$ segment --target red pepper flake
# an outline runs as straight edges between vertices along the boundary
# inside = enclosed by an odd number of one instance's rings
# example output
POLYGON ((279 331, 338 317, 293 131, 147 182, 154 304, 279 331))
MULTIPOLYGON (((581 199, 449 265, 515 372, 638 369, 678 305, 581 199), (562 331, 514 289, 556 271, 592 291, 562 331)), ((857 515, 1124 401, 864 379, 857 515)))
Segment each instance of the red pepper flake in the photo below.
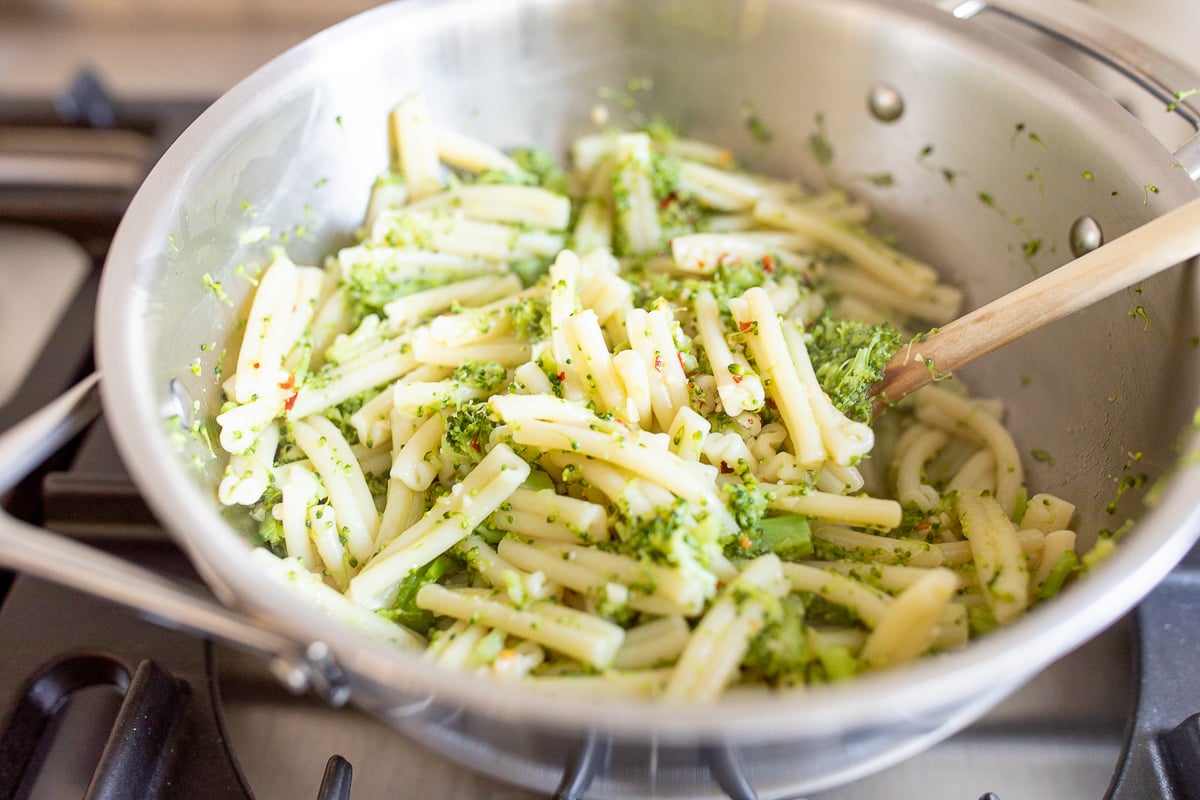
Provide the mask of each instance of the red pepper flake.
POLYGON ((677 359, 682 372, 686 373, 686 368, 684 363, 683 356, 681 352, 677 352, 677 359))
POLYGON ((284 404, 285 410, 290 411, 292 410, 294 406, 298 396, 298 392, 294 392, 285 400, 284 404))
POLYGON ((286 390, 294 388, 295 384, 295 378, 294 374, 289 374, 286 379, 278 384, 279 388, 286 390))
POLYGON ((731 374, 731 378, 735 384, 740 384, 743 380, 745 376, 738 374, 731 374))
POLYGON ((734 472, 734 469, 724 461, 721 461, 718 465, 719 469, 721 473, 730 473, 734 472))
POLYGON ((654 361, 654 369, 660 373, 663 371, 664 363, 661 354, 656 354, 654 361))
POLYGON ((750 550, 753 546, 753 542, 748 535, 743 532, 738 538, 737 542, 739 547, 743 550, 750 550))
POLYGON ((253 361, 251 364, 251 368, 256 370, 261 369, 261 362, 257 361, 253 361))
POLYGON ((739 331, 744 332, 750 331, 753 327, 753 323, 748 321, 739 323, 739 331))
POLYGON ((477 452, 481 452, 482 450, 477 437, 472 437, 469 443, 472 448, 477 452))
POLYGON ((560 371, 556 377, 559 383, 565 382, 566 374, 565 376, 565 371, 560 371))
POLYGON ((773 256, 769 254, 765 254, 762 260, 764 271, 770 274, 775 273, 777 267, 773 256))

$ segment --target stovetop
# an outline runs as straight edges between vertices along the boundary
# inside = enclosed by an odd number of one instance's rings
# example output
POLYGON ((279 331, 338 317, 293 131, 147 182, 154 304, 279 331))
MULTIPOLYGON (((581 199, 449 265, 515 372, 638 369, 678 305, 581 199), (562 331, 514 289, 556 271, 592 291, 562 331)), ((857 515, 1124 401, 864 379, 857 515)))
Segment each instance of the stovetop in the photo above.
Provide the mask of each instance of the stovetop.
MULTIPOLYGON (((293 696, 278 684, 262 661, 146 622, 115 606, 28 577, 0 574, 0 800, 56 800, 69 797, 186 800, 340 798, 486 798, 530 800, 538 796, 467 771, 356 710, 332 710, 314 698, 293 696)), ((1055 664, 984 718, 947 741, 878 775, 811 797, 815 800, 943 800, 1047 798, 1078 799, 1164 797, 1200 798, 1200 790, 1183 779, 1200 773, 1197 718, 1186 715, 1200 706, 1200 639, 1188 623, 1200 602, 1200 557, 1195 552, 1135 614, 1055 664)), ((189 565, 140 500, 101 421, 3 501, 9 512, 186 580, 197 580, 189 565)), ((37 347, 35 367, 6 402, 0 397, 0 432, 43 405, 90 369, 92 311, 105 246, 136 180, 130 186, 113 182, 87 195, 45 187, 0 185, 0 223, 15 222, 68 235, 93 263, 60 308, 60 322, 37 347)), ((0 146, 4 123, 41 126, 65 116, 74 130, 113 123, 140 135, 137 162, 144 171, 203 104, 177 103, 117 104, 94 95, 101 87, 85 77, 65 103, 0 104, 0 146), (90 104, 109 101, 108 117, 90 104)), ((0 298, 16 277, 0 271, 0 298)), ((560 797, 584 796, 564 788, 560 797)))

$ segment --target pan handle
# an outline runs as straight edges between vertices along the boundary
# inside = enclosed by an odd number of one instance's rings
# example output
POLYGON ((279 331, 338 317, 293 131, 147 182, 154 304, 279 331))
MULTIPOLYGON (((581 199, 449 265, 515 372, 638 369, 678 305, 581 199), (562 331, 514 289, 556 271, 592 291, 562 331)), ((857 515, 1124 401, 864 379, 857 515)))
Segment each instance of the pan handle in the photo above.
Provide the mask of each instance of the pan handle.
POLYGON ((1173 152, 1176 161, 1186 169, 1193 180, 1200 180, 1200 97, 1195 93, 1200 87, 1200 79, 1194 70, 1154 50, 1141 41, 1119 29, 1094 9, 1078 2, 1045 3, 1041 0, 938 0, 937 6, 959 19, 971 19, 984 10, 994 12, 1066 43, 1124 75, 1161 102, 1165 111, 1171 111, 1188 123, 1196 132, 1173 152))
MULTIPOLYGON (((350 691, 346 677, 323 642, 300 643, 214 602, 210 597, 181 583, 104 552, 18 520, 0 509, 0 565, 122 605, 164 626, 207 637, 269 660, 273 673, 294 692, 312 690, 331 705, 340 706, 348 702, 350 691)), ((0 436, 0 495, 13 487, 47 457, 85 427, 100 413, 99 375, 94 373, 43 409, 0 436)))

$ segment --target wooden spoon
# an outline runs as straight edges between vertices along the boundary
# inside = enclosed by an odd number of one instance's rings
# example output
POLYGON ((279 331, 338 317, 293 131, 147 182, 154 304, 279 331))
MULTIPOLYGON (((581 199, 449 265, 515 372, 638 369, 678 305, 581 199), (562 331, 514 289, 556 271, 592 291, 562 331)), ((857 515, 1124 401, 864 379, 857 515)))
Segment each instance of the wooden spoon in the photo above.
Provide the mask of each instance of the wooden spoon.
POLYGON ((1069 315, 1157 273, 1200 254, 1200 198, 1197 198, 928 334, 923 340, 901 348, 890 360, 881 379, 873 388, 876 413, 932 381, 935 375, 945 375, 1038 328, 1069 315))

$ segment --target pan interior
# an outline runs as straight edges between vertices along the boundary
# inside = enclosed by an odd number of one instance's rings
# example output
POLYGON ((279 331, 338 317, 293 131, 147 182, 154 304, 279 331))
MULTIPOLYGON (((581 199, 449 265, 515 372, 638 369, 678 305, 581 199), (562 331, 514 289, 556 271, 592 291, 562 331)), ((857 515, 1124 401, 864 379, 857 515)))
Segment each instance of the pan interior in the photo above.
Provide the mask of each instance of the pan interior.
MULTIPOLYGON (((915 3, 731 0, 707 2, 701 14, 694 0, 502 3, 411 0, 368 13, 318 36, 256 73, 208 111, 165 157, 136 198, 114 244, 102 291, 100 356, 106 373, 106 400, 123 453, 153 504, 225 599, 283 618, 292 614, 253 579, 243 539, 229 530, 247 526, 217 509, 214 488, 224 465, 209 445, 223 370, 229 370, 256 269, 280 245, 299 263, 318 263, 332 249, 351 240, 362 219, 370 184, 388 163, 387 112, 408 93, 424 92, 439 122, 502 147, 537 145, 563 157, 571 137, 592 129, 591 111, 602 103, 615 119, 660 116, 690 135, 728 145, 752 168, 821 185, 840 184, 875 208, 902 248, 937 266, 976 306, 1070 259, 1069 228, 1080 215, 1092 215, 1111 238, 1195 195, 1195 187, 1158 144, 1114 103, 1031 52, 915 3), (870 114, 868 96, 881 83, 901 94, 905 113, 888 123, 870 114)), ((1082 547, 1141 512, 1139 492, 1117 489, 1150 483, 1178 458, 1176 448, 1196 406, 1194 275, 1178 269, 996 353, 962 375, 979 395, 1003 397, 1032 487, 1077 500, 1082 547)), ((554 719, 558 709, 520 694, 501 699, 468 681, 396 671, 386 677, 396 685, 450 692, 495 712, 554 719)), ((676 733, 738 728, 738 717, 716 720, 682 712, 654 721, 676 733)), ((1131 598, 1075 620, 1075 642, 1128 608, 1131 598)), ((302 632, 314 623, 326 639, 358 643, 301 613, 285 623, 302 632)), ((1130 534, 1148 547, 1173 533, 1160 524, 1130 534)), ((635 731, 642 723, 592 707, 591 716, 635 731)), ((1021 623, 1023 631, 1061 623, 1064 613, 1021 623)), ((808 724, 778 715, 778 730, 808 724)))

